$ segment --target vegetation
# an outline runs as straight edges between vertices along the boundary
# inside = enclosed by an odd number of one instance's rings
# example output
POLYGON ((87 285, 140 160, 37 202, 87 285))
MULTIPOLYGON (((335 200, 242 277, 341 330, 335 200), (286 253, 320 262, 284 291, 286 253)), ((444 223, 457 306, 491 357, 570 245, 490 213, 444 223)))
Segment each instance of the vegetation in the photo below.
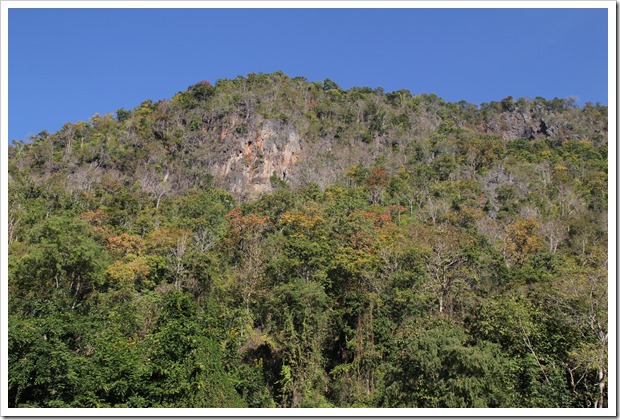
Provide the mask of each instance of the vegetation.
MULTIPOLYGON (((580 109, 568 100, 507 100, 478 107, 464 102, 448 103, 435 96, 363 88, 341 89, 334 81, 314 82, 277 73, 198 83, 168 101, 146 101, 135 109, 80 122, 9 147, 9 405, 19 407, 607 407, 607 108, 589 103, 580 109), (286 166, 287 173, 268 173, 269 189, 250 195, 232 187, 248 181, 237 172, 211 173, 213 162, 224 162, 268 123, 275 138, 297 132, 303 139, 298 161, 286 166), (535 121, 520 128, 531 136, 512 138, 515 112, 535 121)), ((276 162, 266 153, 245 158, 251 170, 276 162)))

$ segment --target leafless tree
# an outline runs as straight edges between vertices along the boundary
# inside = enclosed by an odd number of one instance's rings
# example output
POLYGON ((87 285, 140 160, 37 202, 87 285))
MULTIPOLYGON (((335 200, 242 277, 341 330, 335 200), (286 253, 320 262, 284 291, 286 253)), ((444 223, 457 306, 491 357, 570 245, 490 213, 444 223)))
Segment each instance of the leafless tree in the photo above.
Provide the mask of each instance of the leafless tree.
POLYGON ((173 274, 175 281, 174 285, 176 289, 179 289, 181 285, 181 281, 183 277, 185 270, 183 259, 183 257, 187 249, 188 236, 185 232, 181 237, 177 239, 176 243, 176 247, 172 250, 172 266, 173 274))
POLYGON ((425 256, 425 264, 430 277, 429 288, 438 299, 439 307, 439 313, 443 313, 447 305, 447 301, 454 285, 463 277, 462 269, 466 263, 467 259, 463 252, 461 247, 466 240, 457 230, 445 225, 439 225, 432 230, 430 235, 426 239, 430 248, 430 252, 425 256))
POLYGON ((540 231, 543 234, 547 241, 549 252, 556 253, 557 249, 562 242, 568 238, 569 231, 569 227, 563 222, 559 219, 551 219, 544 222, 541 225, 540 231))

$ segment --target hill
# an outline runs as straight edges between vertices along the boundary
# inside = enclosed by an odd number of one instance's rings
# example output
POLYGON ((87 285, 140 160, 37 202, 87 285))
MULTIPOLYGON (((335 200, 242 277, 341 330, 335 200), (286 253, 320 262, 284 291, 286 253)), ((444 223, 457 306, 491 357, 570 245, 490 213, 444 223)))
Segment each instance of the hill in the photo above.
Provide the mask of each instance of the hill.
POLYGON ((569 99, 505 99, 487 104, 449 103, 434 95, 358 87, 344 90, 331 80, 314 82, 277 73, 195 84, 169 100, 145 101, 134 109, 91 118, 9 146, 9 405, 16 407, 606 407, 608 395, 607 196, 607 106, 587 104, 580 108, 569 99))
MULTIPOLYGON (((211 182, 242 199, 256 197, 258 193, 273 191, 270 178, 274 175, 294 188, 316 183, 322 188, 342 180, 347 169, 356 165, 369 166, 380 160, 390 172, 419 163, 434 165, 438 154, 454 163, 465 158, 464 153, 474 153, 466 143, 473 140, 496 145, 517 140, 547 140, 556 145, 569 141, 586 141, 597 148, 607 143, 606 107, 589 104, 580 109, 570 100, 556 99, 549 101, 539 98, 532 100, 506 98, 501 101, 478 106, 464 102, 449 103, 432 94, 414 96, 406 90, 386 93, 381 89, 357 88, 342 90, 332 81, 309 82, 303 76, 292 79, 281 73, 255 74, 230 80, 221 80, 214 86, 205 81, 192 86, 168 100, 146 101, 133 110, 119 109, 115 115, 94 116, 89 121, 66 125, 55 134, 40 133, 28 147, 32 152, 20 154, 22 163, 47 177, 57 175, 67 178, 67 188, 79 191, 90 186, 99 173, 131 184, 138 182, 142 190, 156 195, 181 192, 189 188, 199 188, 211 182)), ((21 144, 12 148, 14 153, 24 150, 21 144)))

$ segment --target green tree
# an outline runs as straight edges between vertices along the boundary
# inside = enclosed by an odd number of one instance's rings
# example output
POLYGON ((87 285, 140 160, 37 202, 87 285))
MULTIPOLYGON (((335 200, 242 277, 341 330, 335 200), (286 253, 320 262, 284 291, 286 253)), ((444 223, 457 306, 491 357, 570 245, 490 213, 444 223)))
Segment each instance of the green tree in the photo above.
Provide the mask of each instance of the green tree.
POLYGON ((382 405, 393 407, 503 407, 512 406, 514 399, 514 382, 510 369, 510 364, 497 345, 487 342, 470 343, 467 334, 459 327, 441 323, 426 330, 421 330, 412 325, 404 325, 397 337, 398 349, 394 354, 393 363, 385 381, 386 386, 382 399, 382 405))
POLYGON ((176 290, 166 297, 163 310, 158 319, 153 334, 143 344, 144 381, 148 384, 146 391, 147 399, 154 407, 240 407, 246 405, 235 389, 232 377, 224 368, 220 346, 212 339, 197 315, 197 308, 189 296, 176 290))
POLYGON ((62 290, 73 297, 72 307, 80 305, 85 297, 97 287, 103 285, 104 279, 104 269, 106 262, 106 252, 93 238, 93 232, 84 221, 61 216, 53 216, 34 227, 31 232, 28 239, 31 244, 26 255, 17 263, 16 270, 12 278, 12 282, 17 288, 17 282, 21 291, 39 296, 50 295, 53 290, 62 290))

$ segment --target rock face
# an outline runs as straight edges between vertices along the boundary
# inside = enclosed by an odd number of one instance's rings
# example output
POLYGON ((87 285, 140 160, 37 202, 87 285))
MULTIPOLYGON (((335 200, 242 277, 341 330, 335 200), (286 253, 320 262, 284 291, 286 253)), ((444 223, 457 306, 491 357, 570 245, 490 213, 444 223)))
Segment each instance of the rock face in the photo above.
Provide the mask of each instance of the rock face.
POLYGON ((294 166, 298 161, 301 149, 300 144, 300 134, 291 126, 282 125, 273 120, 267 120, 257 128, 255 132, 242 136, 234 136, 230 139, 225 136, 222 140, 236 145, 229 157, 221 162, 213 164, 213 173, 220 183, 224 184, 231 193, 240 196, 253 196, 259 193, 272 190, 271 179, 274 175, 281 180, 286 181, 294 170, 294 166))
POLYGON ((556 141, 573 140, 579 140, 585 138, 590 138, 594 135, 607 136, 606 128, 593 126, 581 110, 575 107, 568 107, 560 110, 546 107, 539 103, 531 104, 523 103, 519 106, 515 105, 508 106, 502 112, 493 114, 485 123, 482 128, 484 132, 497 135, 507 141, 522 138, 532 140, 542 137, 546 137, 556 141), (591 130, 580 129, 576 127, 587 127, 591 130))
POLYGON ((505 140, 513 140, 519 138, 526 138, 531 140, 535 139, 538 135, 543 134, 547 135, 547 124, 541 119, 536 117, 530 112, 525 112, 522 110, 515 110, 515 111, 503 113, 492 119, 486 124, 485 131, 489 133, 497 134, 505 140))

